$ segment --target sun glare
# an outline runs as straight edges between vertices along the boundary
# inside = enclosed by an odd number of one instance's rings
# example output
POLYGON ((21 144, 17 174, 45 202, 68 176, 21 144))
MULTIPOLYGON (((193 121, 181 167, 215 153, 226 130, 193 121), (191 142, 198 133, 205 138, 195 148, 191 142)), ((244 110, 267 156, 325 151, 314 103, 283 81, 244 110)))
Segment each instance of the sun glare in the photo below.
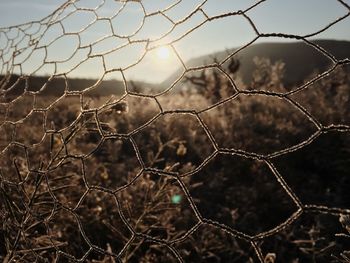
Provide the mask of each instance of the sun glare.
POLYGON ((158 48, 157 51, 157 57, 162 60, 164 60, 169 59, 170 55, 170 51, 168 47, 163 46, 163 47, 158 48))

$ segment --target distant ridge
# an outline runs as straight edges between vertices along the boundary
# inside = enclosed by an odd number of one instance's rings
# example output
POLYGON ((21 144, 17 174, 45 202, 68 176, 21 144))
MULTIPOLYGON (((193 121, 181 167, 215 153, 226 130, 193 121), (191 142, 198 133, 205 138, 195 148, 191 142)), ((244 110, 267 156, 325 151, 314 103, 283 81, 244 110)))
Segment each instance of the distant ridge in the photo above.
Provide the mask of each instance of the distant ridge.
MULTIPOLYGON (((280 60, 285 63, 285 74, 284 81, 286 85, 292 85, 300 83, 316 71, 322 72, 327 69, 331 62, 329 59, 312 47, 301 41, 297 42, 292 42, 276 43, 272 42, 268 43, 262 43, 254 44, 238 52, 234 57, 239 60, 241 65, 238 73, 246 84, 250 83, 252 72, 256 69, 253 61, 254 57, 268 58, 273 62, 280 60)), ((350 58, 350 41, 328 40, 316 40, 312 42, 320 46, 330 53, 338 59, 350 58)), ((191 59, 185 63, 187 67, 192 67, 204 65, 212 63, 215 56, 219 61, 225 58, 230 53, 234 52, 238 48, 233 48, 223 51, 214 53, 191 59)), ((182 73, 182 69, 179 69, 161 84, 168 86, 172 84, 182 73)))
MULTIPOLYGON (((5 95, 10 96, 17 96, 23 93, 26 86, 28 82, 28 91, 38 91, 46 85, 45 89, 41 92, 39 92, 43 95, 52 96, 58 96, 63 95, 66 87, 66 80, 62 77, 55 77, 50 80, 48 76, 31 76, 27 78, 27 82, 25 79, 20 79, 19 75, 14 74, 10 76, 9 75, 4 89, 5 93, 7 89, 12 89, 5 95)), ((90 91, 88 93, 89 96, 99 96, 118 95, 123 94, 125 89, 123 81, 119 80, 104 80, 99 83, 97 88, 90 91)), ((70 91, 81 91, 95 85, 98 80, 96 79, 71 78, 67 80, 67 89, 70 91)), ((152 87, 152 85, 145 83, 139 82, 135 82, 136 85, 141 87, 145 86, 152 87)), ((0 76, 0 86, 3 81, 5 81, 5 76, 0 76)))
MULTIPOLYGON (((254 44, 240 51, 233 58, 240 60, 240 68, 238 74, 245 83, 249 84, 255 67, 253 60, 255 57, 268 58, 273 62, 280 60, 285 63, 285 70, 284 83, 287 85, 294 85, 300 83, 316 71, 321 72, 325 71, 329 66, 331 62, 329 59, 312 47, 301 41, 298 42, 274 43, 275 42, 254 44)), ((312 41, 323 48, 338 59, 350 58, 350 41, 328 40, 316 40, 312 41)), ((106 96, 114 94, 119 95, 124 92, 124 83, 120 80, 103 80, 95 90, 87 92, 89 96, 106 96)), ((3 85, 5 76, 0 75, 0 94, 14 85, 10 92, 5 95, 9 96, 22 94, 26 86, 26 80, 21 80, 16 83, 20 76, 13 74, 7 80, 6 85, 3 85)), ((189 67, 199 66, 213 63, 213 58, 217 58, 219 61, 225 58, 230 53, 234 52, 238 48, 233 48, 223 51, 214 53, 191 59, 184 64, 189 67)), ((57 77, 47 83, 47 88, 40 94, 58 96, 63 94, 66 86, 64 78, 57 77)), ((159 84, 152 84, 141 82, 135 82, 137 87, 158 90, 163 90, 171 85, 182 73, 182 69, 178 69, 166 80, 159 84)), ((80 91, 94 85, 98 81, 95 79, 72 78, 68 80, 68 90, 73 91, 80 91)), ((33 91, 37 91, 41 89, 50 78, 47 76, 32 76, 28 78, 28 90, 33 91)), ((350 65, 347 68, 350 74, 350 65)))

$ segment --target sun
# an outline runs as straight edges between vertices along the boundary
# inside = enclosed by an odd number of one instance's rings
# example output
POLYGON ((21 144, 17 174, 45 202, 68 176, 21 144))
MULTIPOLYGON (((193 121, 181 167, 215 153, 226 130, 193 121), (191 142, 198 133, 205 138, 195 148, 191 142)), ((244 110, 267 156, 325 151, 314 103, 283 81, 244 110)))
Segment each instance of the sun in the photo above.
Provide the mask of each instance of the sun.
POLYGON ((166 60, 169 59, 170 55, 170 49, 167 47, 163 46, 157 49, 157 57, 162 60, 166 60))

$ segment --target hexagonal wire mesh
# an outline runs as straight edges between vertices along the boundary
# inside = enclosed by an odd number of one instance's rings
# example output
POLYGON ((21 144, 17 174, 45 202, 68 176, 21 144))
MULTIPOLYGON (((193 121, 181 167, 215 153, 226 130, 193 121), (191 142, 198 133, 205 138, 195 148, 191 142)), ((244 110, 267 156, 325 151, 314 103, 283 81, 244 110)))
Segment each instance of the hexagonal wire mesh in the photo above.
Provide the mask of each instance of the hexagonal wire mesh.
MULTIPOLYGON (((279 158, 300 151, 325 134, 333 132, 346 133, 350 131, 350 126, 333 122, 325 124, 306 107, 295 98, 341 67, 350 64, 349 58, 338 58, 310 38, 318 35, 349 17, 350 6, 342 0, 335 0, 347 13, 312 34, 302 35, 260 32, 249 13, 267 0, 258 1, 242 10, 222 12, 211 16, 204 10, 205 0, 187 12, 183 18, 176 21, 167 13, 181 5, 181 0, 149 12, 142 1, 114 1, 118 6, 109 17, 99 12, 108 0, 102 0, 92 7, 85 7, 82 1, 70 0, 42 20, 0 29, 1 99, 1 185, 1 259, 6 262, 67 261, 101 260, 101 262, 165 262, 180 261, 227 262, 224 257, 207 254, 199 260, 188 256, 203 248, 189 245, 205 227, 213 230, 202 233, 202 237, 210 235, 208 240, 202 241, 202 246, 220 245, 223 254, 240 247, 245 254, 262 262, 267 260, 261 247, 262 241, 284 231, 306 214, 350 214, 349 209, 303 201, 294 189, 274 162, 279 158), (240 86, 225 65, 263 37, 299 40, 331 61, 329 68, 293 89, 276 91, 240 86), (235 114, 229 110, 239 104, 253 111, 252 104, 244 104, 252 95, 293 111, 305 120, 298 125, 311 126, 309 135, 294 141, 286 147, 267 146, 267 151, 254 150, 253 146, 264 142, 261 137, 251 145, 244 139, 237 137, 237 144, 225 140, 211 123, 211 119, 220 119, 223 128, 234 122, 225 120, 235 114), (230 17, 242 18, 254 33, 253 39, 224 58, 205 65, 193 67, 188 66, 177 50, 176 43, 207 24, 230 17), (135 67, 151 52, 165 46, 159 55, 166 57, 171 52, 183 70, 172 83, 162 90, 140 88, 141 84, 128 81, 126 71, 135 67), (230 92, 215 101, 211 97, 204 103, 171 101, 171 94, 185 79, 205 85, 198 72, 207 72, 214 69, 214 76, 224 80, 230 92), (137 37, 149 20, 159 17, 171 25, 168 31, 153 39, 149 36, 137 37), (92 65, 101 76, 95 82, 80 80, 78 89, 69 75, 76 70, 86 70, 92 65), (105 96, 98 93, 109 80, 106 76, 119 76, 122 80, 123 92, 105 96), (123 12, 130 4, 137 5, 141 14, 134 14, 139 23, 126 27, 122 21, 123 12), (271 219, 262 208, 252 212, 249 208, 253 199, 257 202, 262 198, 267 198, 268 206, 282 217, 271 219), (141 45, 141 54, 129 64, 123 64, 123 49, 133 45, 141 45), (196 17, 201 16, 205 18, 171 39, 170 35, 196 17), (216 230, 226 238, 224 244, 211 243, 216 230), (50 68, 47 78, 33 79, 33 75, 43 72, 43 68, 50 68), (256 187, 253 193, 245 191, 252 186, 256 187), (126 119, 125 114, 134 116, 131 120, 126 119), (122 57, 113 57, 118 51, 122 57), (217 201, 227 208, 218 207, 217 201), (78 16, 74 24, 69 21, 78 16), (232 173, 232 179, 224 173, 232 173), (82 24, 77 29, 77 21, 82 24), (210 115, 214 111, 221 112, 210 115)), ((244 257, 238 257, 237 262, 242 262, 244 257)))

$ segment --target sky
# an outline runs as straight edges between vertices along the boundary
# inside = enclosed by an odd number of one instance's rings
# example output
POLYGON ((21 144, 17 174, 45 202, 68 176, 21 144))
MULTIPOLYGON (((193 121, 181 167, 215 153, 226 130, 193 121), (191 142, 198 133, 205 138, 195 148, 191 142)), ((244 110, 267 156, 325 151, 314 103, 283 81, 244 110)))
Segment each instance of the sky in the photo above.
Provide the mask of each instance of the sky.
MULTIPOLYGON (((253 40, 257 36, 248 21, 242 16, 230 16, 208 21, 205 15, 209 17, 245 9, 257 2, 252 0, 148 0, 134 1, 100 0, 85 0, 75 1, 75 6, 69 5, 61 15, 55 17, 49 27, 39 22, 20 27, 39 41, 30 47, 28 37, 23 38, 22 32, 15 28, 9 31, 5 27, 41 20, 48 16, 65 3, 65 0, 0 0, 0 53, 2 57, 0 63, 1 75, 11 70, 16 73, 43 75, 66 73, 68 77, 93 78, 100 78, 105 71, 122 68, 126 78, 156 83, 163 81, 190 59, 196 57, 227 49, 244 45, 253 40), (144 19, 144 15, 163 10, 177 2, 181 2, 163 13, 175 23, 184 20, 170 34, 164 35, 174 26, 168 19, 159 13, 144 19), (20 52, 5 47, 12 38, 20 52), (197 11, 189 19, 183 20, 190 14, 201 4, 203 12, 197 11), (13 52, 16 53, 13 63, 17 65, 13 69, 9 67, 13 52), (94 12, 79 9, 100 7, 94 12), (151 40, 146 47, 146 39, 151 40), (197 26, 195 30, 187 32, 197 26), (114 19, 107 20, 102 17, 114 19), (172 47, 167 46, 170 42, 172 47)), ((261 33, 279 33, 305 35, 316 32, 350 11, 337 0, 267 0, 246 13, 261 33)), ((329 39, 350 40, 350 18, 348 17, 311 39, 329 39)), ((108 73, 105 78, 122 79, 119 71, 108 73)), ((287 41, 280 38, 261 38, 257 42, 287 41)), ((350 5, 350 0, 343 0, 346 4, 350 5)))

